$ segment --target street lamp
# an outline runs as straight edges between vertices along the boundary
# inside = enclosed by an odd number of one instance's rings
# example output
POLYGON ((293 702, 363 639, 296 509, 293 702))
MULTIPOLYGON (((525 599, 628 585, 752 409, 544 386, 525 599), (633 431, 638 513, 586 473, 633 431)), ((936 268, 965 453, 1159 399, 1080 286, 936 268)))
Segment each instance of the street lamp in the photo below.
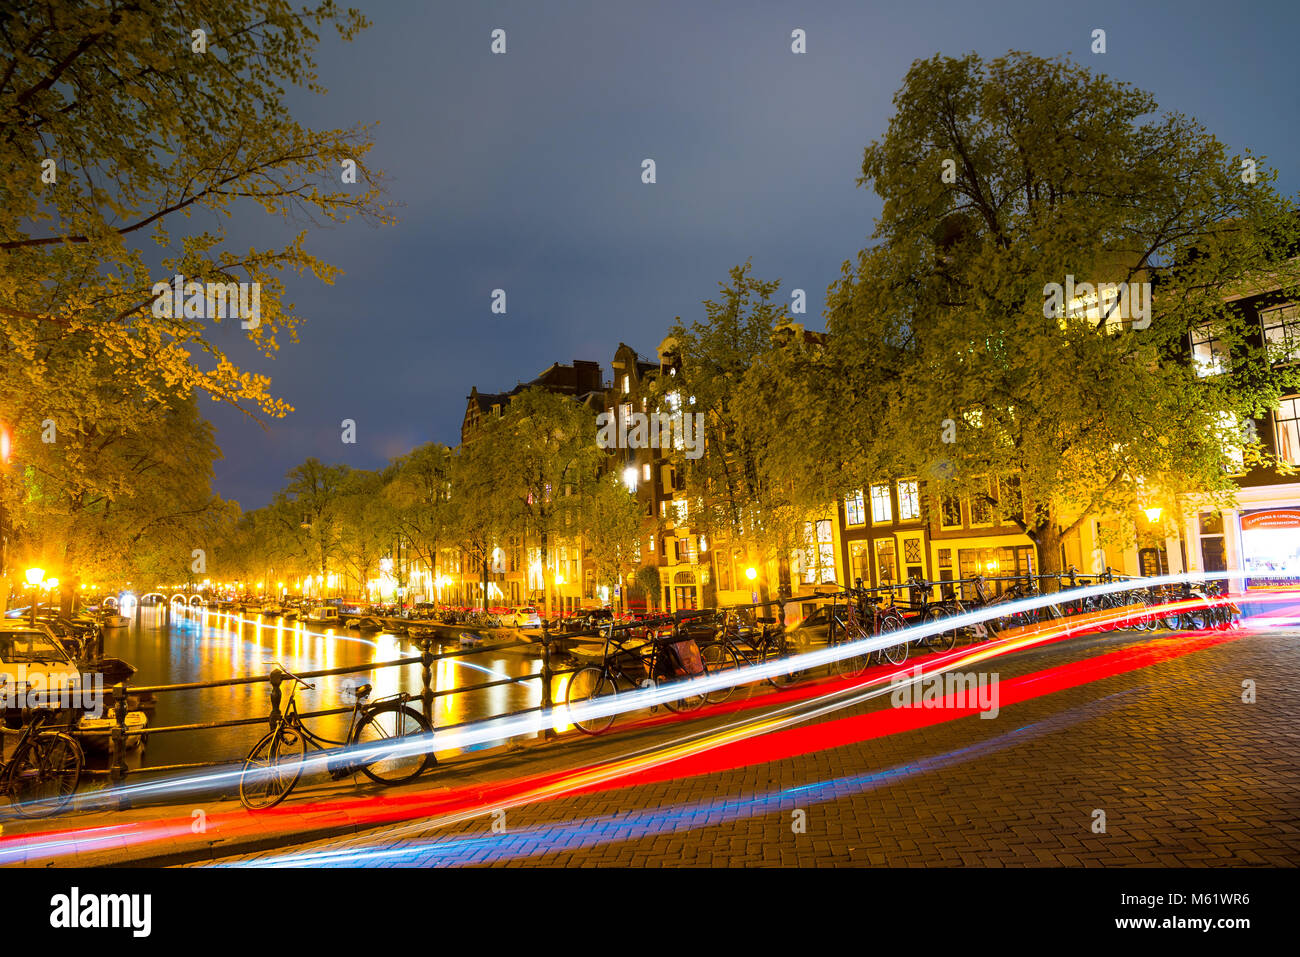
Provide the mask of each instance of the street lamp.
POLYGON ((39 603, 39 588, 44 578, 45 571, 38 567, 32 567, 27 570, 25 574, 26 581, 32 591, 32 603, 30 609, 30 622, 34 625, 36 621, 37 608, 39 603))
POLYGON ((755 580, 757 576, 757 569, 752 566, 746 569, 745 574, 747 579, 751 581, 755 580))

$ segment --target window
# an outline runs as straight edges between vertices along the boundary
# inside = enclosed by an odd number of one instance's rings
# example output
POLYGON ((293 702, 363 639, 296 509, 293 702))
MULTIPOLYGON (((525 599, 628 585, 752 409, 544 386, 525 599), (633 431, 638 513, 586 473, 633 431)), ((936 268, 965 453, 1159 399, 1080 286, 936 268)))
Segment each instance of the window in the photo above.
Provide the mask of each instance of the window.
POLYGON ((835 578, 834 551, 831 520, 824 519, 814 522, 806 522, 804 528, 806 546, 802 563, 802 579, 804 583, 812 584, 826 582, 833 582, 835 578))
POLYGON ((970 519, 971 525, 991 525, 993 521, 992 508, 987 495, 987 479, 978 477, 975 481, 975 488, 970 497, 970 519))
POLYGON ((866 543, 859 543, 851 546, 851 577, 855 583, 859 579, 871 585, 870 562, 870 553, 866 543))
POLYGON ((892 512, 890 496, 890 486, 886 484, 871 486, 870 492, 872 508, 872 519, 874 523, 889 523, 892 519, 892 512))
POLYGON ((1214 333, 1212 324, 1207 323, 1202 325, 1192 332, 1191 337, 1193 362, 1197 377, 1206 377, 1224 372, 1227 367, 1227 350, 1223 342, 1214 333))
POLYGON ((846 525, 865 525, 864 505, 862 491, 858 490, 845 499, 846 525))
POLYGON ((1261 318, 1266 347, 1273 362, 1290 362, 1300 360, 1300 306, 1295 303, 1261 311, 1261 318))
POLYGON ((876 539, 875 545, 876 549, 877 565, 879 576, 879 584, 883 585, 895 582, 897 578, 896 571, 895 541, 891 538, 876 539))
POLYGON ((915 480, 900 481, 898 485, 899 507, 899 517, 901 521, 918 520, 920 515, 919 482, 915 480))
POLYGON ((622 392, 627 395, 630 391, 630 376, 625 374, 622 378, 622 392))
POLYGON ((1225 467, 1229 474, 1237 475, 1244 474, 1246 470, 1244 459, 1244 448, 1242 444, 1244 433, 1237 415, 1230 412, 1222 412, 1217 415, 1217 422, 1221 436, 1225 459, 1225 467))
POLYGON ((648 482, 652 479, 652 465, 648 462, 643 465, 643 479, 648 482))
POLYGON ((940 515, 941 527, 946 528, 960 527, 962 523, 961 505, 958 497, 949 495, 942 496, 940 515))
POLYGON ((1277 454, 1278 458, 1292 465, 1300 465, 1300 396, 1281 399, 1278 410, 1273 413, 1277 454))

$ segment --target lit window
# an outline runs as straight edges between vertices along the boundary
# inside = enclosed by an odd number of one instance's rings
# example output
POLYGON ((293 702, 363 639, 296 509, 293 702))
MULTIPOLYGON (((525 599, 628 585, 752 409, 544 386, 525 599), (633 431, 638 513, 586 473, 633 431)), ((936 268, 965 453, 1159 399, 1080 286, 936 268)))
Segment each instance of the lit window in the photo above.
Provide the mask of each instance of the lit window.
POLYGON ((625 395, 630 392, 630 375, 624 375, 622 382, 622 390, 625 395))
POLYGON ((815 523, 806 522, 804 526, 804 534, 806 546, 802 551, 802 579, 805 584, 835 582, 835 571, 832 526, 830 520, 822 519, 815 523))
POLYGON ((920 518, 919 481, 915 480, 900 481, 898 485, 899 503, 899 516, 902 521, 916 520, 920 518))
POLYGON ((941 499, 941 528, 961 527, 962 521, 960 499, 955 496, 947 495, 941 499))
POLYGON ((1215 335, 1211 324, 1207 323, 1202 325, 1191 333, 1193 363, 1197 377, 1206 377, 1224 372, 1227 367, 1227 350, 1223 342, 1215 335))
POLYGON ((987 479, 977 477, 975 481, 976 489, 970 497, 970 517, 971 525, 990 525, 993 520, 992 507, 988 497, 984 491, 987 487, 987 479))
POLYGON ((647 462, 643 466, 642 474, 645 481, 650 481, 652 477, 652 468, 651 464, 647 462))
POLYGON ((623 479, 624 483, 630 492, 635 492, 637 487, 637 470, 633 467, 628 467, 623 474, 623 479))
POLYGON ((1260 312, 1265 343, 1273 362, 1288 362, 1300 360, 1300 307, 1296 304, 1290 304, 1260 312))
POLYGON ((892 509, 890 497, 890 486, 885 484, 871 486, 870 492, 872 511, 872 519, 874 523, 889 523, 892 519, 892 509))
POLYGON ((1275 427, 1276 448, 1278 458, 1294 466, 1300 466, 1300 397, 1283 398, 1273 415, 1275 427))
POLYGON ((846 525, 865 525, 865 512, 862 491, 858 490, 845 499, 846 525))
POLYGON ((1229 474, 1238 475, 1245 473, 1243 438, 1244 434, 1238 416, 1230 412, 1222 412, 1215 417, 1224 456, 1224 467, 1229 474))

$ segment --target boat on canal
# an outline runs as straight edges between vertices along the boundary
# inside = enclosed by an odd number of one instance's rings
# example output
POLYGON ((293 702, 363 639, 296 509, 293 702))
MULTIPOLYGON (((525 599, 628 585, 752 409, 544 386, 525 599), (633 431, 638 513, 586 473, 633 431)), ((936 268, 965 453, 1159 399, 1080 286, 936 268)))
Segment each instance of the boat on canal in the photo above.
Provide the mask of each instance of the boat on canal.
POLYGON ((329 605, 316 605, 308 608, 306 612, 300 615, 300 620, 308 624, 334 626, 342 626, 342 620, 336 607, 329 605))

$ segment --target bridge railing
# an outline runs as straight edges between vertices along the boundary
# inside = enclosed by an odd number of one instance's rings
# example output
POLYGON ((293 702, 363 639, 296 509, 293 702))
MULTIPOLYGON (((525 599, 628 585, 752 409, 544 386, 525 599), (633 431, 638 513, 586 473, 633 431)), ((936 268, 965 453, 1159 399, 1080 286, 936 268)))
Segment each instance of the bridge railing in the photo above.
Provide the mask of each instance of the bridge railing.
MULTIPOLYGON (((276 671, 205 681, 151 685, 122 682, 113 685, 112 727, 80 731, 82 736, 107 736, 109 740, 108 768, 86 771, 88 775, 107 776, 114 785, 134 774, 191 770, 227 764, 244 756, 236 754, 222 760, 198 761, 132 768, 127 765, 128 738, 140 734, 157 735, 202 732, 258 725, 271 726, 279 715, 280 694, 278 684, 284 673, 276 671), (132 729, 126 724, 130 696, 183 694, 226 687, 268 684, 268 712, 262 715, 132 729)), ((541 684, 540 702, 536 705, 488 715, 475 721, 495 720, 552 710, 554 681, 576 672, 577 668, 554 666, 556 640, 570 636, 548 634, 544 631, 540 641, 525 639, 492 643, 488 648, 470 647, 437 652, 438 639, 428 636, 415 640, 420 654, 385 661, 298 672, 297 676, 306 679, 375 673, 387 669, 419 668, 419 699, 426 719, 435 732, 450 730, 473 722, 437 725, 433 705, 438 699, 535 681, 541 684), (531 673, 438 689, 435 665, 441 661, 521 648, 540 650, 540 669, 531 673)), ((354 707, 350 705, 299 712, 303 720, 350 713, 354 707)), ((543 728, 546 737, 554 736, 554 728, 543 728)))

